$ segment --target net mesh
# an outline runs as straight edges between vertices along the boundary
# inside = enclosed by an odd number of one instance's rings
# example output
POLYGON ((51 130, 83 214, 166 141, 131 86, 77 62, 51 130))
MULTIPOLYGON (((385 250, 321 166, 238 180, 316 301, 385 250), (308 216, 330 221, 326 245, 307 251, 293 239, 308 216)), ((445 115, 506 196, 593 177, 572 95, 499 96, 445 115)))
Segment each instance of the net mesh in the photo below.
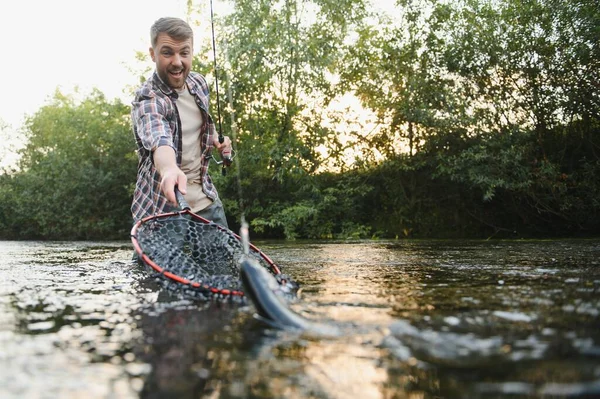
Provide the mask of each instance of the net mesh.
MULTIPOLYGON (((213 223, 208 223, 188 212, 183 212, 154 217, 139 224, 132 238, 139 244, 138 254, 142 262, 151 272, 155 274, 160 285, 174 291, 178 291, 184 295, 207 299, 217 296, 243 298, 243 288, 239 275, 239 261, 245 254, 241 239, 232 232, 213 223), (150 262, 142 256, 146 255, 150 262)), ((254 259, 274 276, 279 284, 285 287, 286 292, 294 291, 298 286, 286 276, 282 274, 277 267, 254 246, 250 246, 248 255, 254 259)))

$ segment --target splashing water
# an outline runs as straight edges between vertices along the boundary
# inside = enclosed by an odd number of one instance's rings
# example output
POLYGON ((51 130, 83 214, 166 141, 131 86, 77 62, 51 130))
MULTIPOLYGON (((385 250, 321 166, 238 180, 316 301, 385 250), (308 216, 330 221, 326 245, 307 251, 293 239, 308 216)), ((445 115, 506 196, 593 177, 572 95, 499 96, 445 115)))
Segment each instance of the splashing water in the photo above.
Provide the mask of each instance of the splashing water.
POLYGON ((129 243, 84 243, 0 242, 0 398, 45 397, 137 398, 141 396, 312 397, 332 398, 443 397, 495 398, 536 397, 595 397, 600 391, 600 243, 591 240, 559 241, 451 241, 261 242, 259 246, 302 285, 301 296, 289 306, 304 318, 335 326, 342 333, 332 338, 271 329, 254 319, 252 306, 222 303, 199 303, 161 290, 130 261, 132 252, 129 243))

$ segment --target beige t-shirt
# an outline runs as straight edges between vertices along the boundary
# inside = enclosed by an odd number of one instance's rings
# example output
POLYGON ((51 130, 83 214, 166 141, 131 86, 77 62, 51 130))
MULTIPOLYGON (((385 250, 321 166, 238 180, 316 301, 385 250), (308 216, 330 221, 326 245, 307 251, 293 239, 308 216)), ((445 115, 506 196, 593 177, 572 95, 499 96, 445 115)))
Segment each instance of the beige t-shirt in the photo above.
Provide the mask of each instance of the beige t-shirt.
POLYGON ((181 168, 187 177, 187 193, 184 197, 193 212, 197 212, 204 209, 212 204, 212 200, 206 196, 202 189, 201 172, 200 174, 202 156, 200 130, 203 121, 201 112, 189 90, 186 85, 181 91, 177 91, 179 96, 177 101, 177 105, 182 125, 182 159, 181 168))

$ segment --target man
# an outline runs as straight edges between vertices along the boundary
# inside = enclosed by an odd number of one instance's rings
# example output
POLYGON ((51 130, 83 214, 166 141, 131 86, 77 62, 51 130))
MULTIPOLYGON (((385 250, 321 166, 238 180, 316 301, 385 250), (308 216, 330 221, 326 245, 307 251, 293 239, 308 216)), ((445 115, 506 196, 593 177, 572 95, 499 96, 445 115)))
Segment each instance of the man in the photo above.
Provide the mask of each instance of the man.
POLYGON ((147 216, 172 210, 177 204, 174 191, 176 185, 194 212, 225 227, 227 223, 222 203, 208 173, 209 158, 214 147, 226 158, 231 155, 231 140, 227 137, 220 143, 211 117, 208 112, 209 104, 209 90, 205 77, 191 70, 193 54, 193 31, 185 21, 177 18, 161 18, 152 25, 150 55, 156 66, 153 76, 137 90, 131 112, 133 129, 138 149, 138 172, 131 210, 135 221, 147 216))

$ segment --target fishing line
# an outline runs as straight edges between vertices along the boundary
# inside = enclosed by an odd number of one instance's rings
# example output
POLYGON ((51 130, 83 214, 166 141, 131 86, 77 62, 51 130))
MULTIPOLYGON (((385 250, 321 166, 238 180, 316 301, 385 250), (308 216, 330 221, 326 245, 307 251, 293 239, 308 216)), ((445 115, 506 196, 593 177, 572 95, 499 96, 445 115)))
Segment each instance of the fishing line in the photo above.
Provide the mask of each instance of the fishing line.
MULTIPOLYGON (((235 165, 236 171, 236 179, 238 195, 238 199, 240 210, 240 234, 244 248, 244 253, 248 254, 249 248, 249 226, 245 219, 245 214, 242 191, 240 163, 238 159, 235 165)), ((214 20, 213 1, 210 0, 211 31, 212 35, 212 44, 214 68, 215 80, 215 85, 217 101, 217 114, 219 129, 219 142, 222 143, 224 139, 222 132, 221 119, 220 99, 218 81, 218 74, 215 33, 214 28, 214 20)), ((231 84, 227 71, 224 71, 227 81, 227 97, 231 121, 231 127, 232 143, 237 141, 237 125, 235 119, 235 111, 233 104, 231 89, 231 84)), ((230 159, 228 167, 231 163, 231 157, 230 159)), ((223 174, 225 174, 225 170, 223 167, 223 174)))
POLYGON ((224 138, 222 132, 221 118, 220 101, 218 82, 218 71, 216 53, 215 35, 214 28, 213 1, 210 0, 210 5, 211 27, 212 38, 213 56, 214 69, 215 79, 215 83, 217 102, 217 115, 219 130, 218 135, 219 133, 219 142, 223 143, 224 138))

